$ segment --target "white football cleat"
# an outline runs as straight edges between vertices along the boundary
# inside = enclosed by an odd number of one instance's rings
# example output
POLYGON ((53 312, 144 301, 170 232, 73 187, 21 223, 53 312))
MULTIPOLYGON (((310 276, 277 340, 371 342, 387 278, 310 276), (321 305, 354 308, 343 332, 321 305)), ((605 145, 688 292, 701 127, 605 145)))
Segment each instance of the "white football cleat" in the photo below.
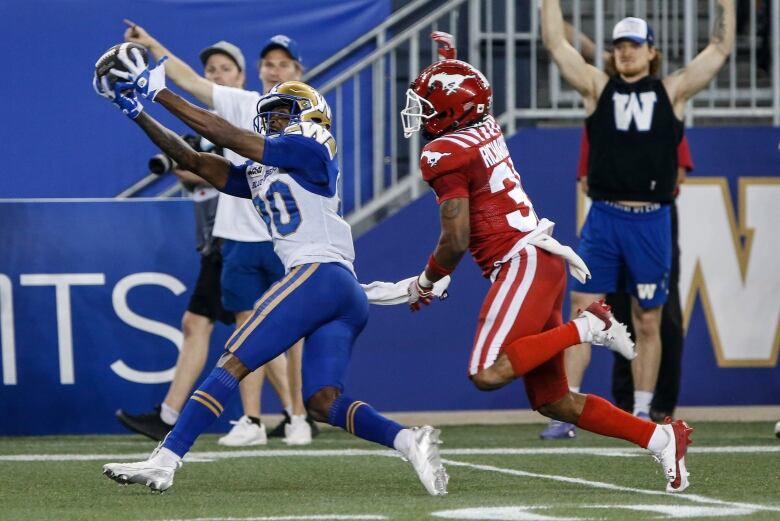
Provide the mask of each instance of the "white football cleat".
POLYGON ((413 436, 413 442, 409 449, 408 454, 403 454, 404 458, 412 464, 426 490, 433 496, 443 496, 447 494, 447 486, 449 477, 441 462, 438 446, 441 442, 439 438, 441 431, 430 426, 410 428, 413 436))
POLYGON ((687 423, 681 420, 672 421, 671 417, 666 417, 662 426, 669 438, 667 445, 658 453, 651 453, 656 461, 662 465, 667 482, 666 491, 670 493, 678 493, 684 491, 689 485, 687 469, 685 459, 688 445, 692 443, 690 435, 693 430, 687 423))
POLYGON ((254 423, 245 415, 235 421, 229 421, 233 426, 229 432, 218 439, 218 444, 223 446, 234 447, 262 445, 267 445, 267 438, 265 426, 262 424, 258 425, 254 423))
POLYGON ((145 461, 133 463, 111 463, 103 465, 103 474, 121 485, 134 484, 140 484, 148 487, 154 492, 163 492, 172 487, 175 473, 182 464, 180 460, 174 467, 164 466, 155 460, 153 452, 152 457, 145 461))
POLYGON ((631 339, 626 326, 615 319, 611 312, 610 306, 606 304, 604 300, 599 300, 592 303, 583 311, 580 312, 579 317, 586 317, 590 326, 593 338, 592 343, 605 346, 621 355, 628 360, 633 360, 637 355, 634 342, 631 339))
POLYGON ((284 425, 285 436, 283 440, 285 444, 298 446, 303 445, 308 445, 312 443, 312 428, 306 420, 306 415, 302 415, 298 416, 291 416, 290 423, 284 425))

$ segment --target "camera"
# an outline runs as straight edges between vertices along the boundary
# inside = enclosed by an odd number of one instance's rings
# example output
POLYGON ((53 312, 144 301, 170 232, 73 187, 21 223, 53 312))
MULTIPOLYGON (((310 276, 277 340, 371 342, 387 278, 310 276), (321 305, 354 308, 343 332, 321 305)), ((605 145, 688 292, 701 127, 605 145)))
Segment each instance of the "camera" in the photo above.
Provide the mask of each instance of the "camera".
MULTIPOLYGON (((156 175, 161 175, 171 171, 177 167, 176 163, 172 158, 161 152, 151 157, 148 163, 149 172, 156 175)), ((202 137, 190 134, 186 134, 180 136, 190 147, 199 152, 213 152, 215 149, 214 145, 202 137)))

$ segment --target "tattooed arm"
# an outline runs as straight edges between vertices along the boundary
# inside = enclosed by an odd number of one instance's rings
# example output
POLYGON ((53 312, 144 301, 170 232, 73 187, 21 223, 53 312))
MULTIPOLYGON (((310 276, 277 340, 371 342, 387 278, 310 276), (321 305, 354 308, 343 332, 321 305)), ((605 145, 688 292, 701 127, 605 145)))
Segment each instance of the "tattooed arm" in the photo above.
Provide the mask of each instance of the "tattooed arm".
POLYGON ((208 182, 217 189, 223 189, 228 181, 230 170, 230 164, 224 157, 214 154, 197 152, 193 149, 180 137, 162 125, 144 111, 134 120, 157 146, 177 163, 177 167, 193 172, 208 182))
MULTIPOLYGON (((469 203, 469 198, 453 198, 442 202, 440 206, 440 214, 441 232, 439 241, 433 255, 439 265, 448 269, 454 269, 468 249, 470 236, 469 203)), ((432 282, 438 281, 442 276, 433 272, 426 267, 425 276, 432 282)))
POLYGON ((732 49, 735 37, 735 26, 736 22, 734 0, 718 0, 716 7, 716 14, 709 44, 684 68, 677 71, 663 80, 666 89, 673 104, 676 116, 682 120, 685 103, 701 90, 705 88, 716 75, 725 62, 732 49))

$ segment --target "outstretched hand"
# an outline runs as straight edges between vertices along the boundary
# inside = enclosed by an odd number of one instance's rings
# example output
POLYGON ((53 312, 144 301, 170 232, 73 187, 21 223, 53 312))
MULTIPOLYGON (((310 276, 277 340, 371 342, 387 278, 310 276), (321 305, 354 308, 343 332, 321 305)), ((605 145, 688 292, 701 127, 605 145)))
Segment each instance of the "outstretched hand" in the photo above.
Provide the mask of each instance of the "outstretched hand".
POLYGON ((420 277, 418 277, 410 282, 407 291, 409 297, 408 300, 409 306, 412 311, 419 311, 423 305, 429 305, 434 297, 433 286, 428 287, 421 284, 420 277))
POLYGON ((438 53, 439 59, 456 59, 457 55, 457 51, 455 43, 455 39, 452 34, 442 31, 434 31, 431 35, 432 40, 438 43, 438 53))
POLYGON ((130 87, 135 89, 140 95, 146 99, 154 100, 158 93, 166 88, 164 63, 168 57, 164 56, 151 68, 147 66, 140 52, 137 48, 131 48, 129 57, 124 51, 120 51, 117 57, 127 70, 111 69, 110 72, 117 76, 126 80, 124 83, 116 83, 123 88, 130 87))
POLYGON ((122 92, 123 84, 117 83, 112 90, 106 76, 100 78, 95 74, 93 77, 93 88, 97 94, 109 101, 131 119, 136 119, 143 110, 143 106, 137 98, 135 92, 131 90, 128 95, 122 92))
POLYGON ((122 20, 128 27, 124 33, 124 40, 127 42, 131 42, 139 44, 149 48, 157 44, 157 41, 142 27, 127 19, 122 20))

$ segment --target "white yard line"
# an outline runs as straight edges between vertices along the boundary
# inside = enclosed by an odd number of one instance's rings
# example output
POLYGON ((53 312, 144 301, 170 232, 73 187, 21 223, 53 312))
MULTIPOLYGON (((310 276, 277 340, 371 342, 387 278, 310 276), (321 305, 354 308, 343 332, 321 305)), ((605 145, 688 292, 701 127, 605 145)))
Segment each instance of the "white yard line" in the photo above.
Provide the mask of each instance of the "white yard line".
POLYGON ((304 515, 296 516, 273 516, 251 517, 203 517, 180 519, 166 519, 162 521, 364 521, 369 521, 387 519, 387 516, 382 516, 371 514, 341 515, 342 514, 314 514, 308 516, 304 515))
MULTIPOLYGON (((674 495, 660 490, 651 490, 628 487, 602 482, 551 474, 543 474, 519 470, 497 467, 489 465, 482 465, 443 459, 443 463, 451 467, 463 467, 510 475, 543 479, 622 492, 626 492, 656 496, 672 497, 697 503, 702 503, 726 506, 734 508, 744 508, 756 510, 780 512, 780 507, 748 503, 726 501, 694 494, 683 493, 678 495, 674 495)), ((664 482, 659 482, 659 488, 665 486, 664 482)))
MULTIPOLYGON (((188 454, 185 461, 198 462, 238 458, 293 457, 351 457, 380 456, 391 457, 398 456, 397 452, 389 450, 365 449, 258 449, 260 450, 210 451, 195 451, 188 454)), ((609 448, 559 447, 557 448, 483 448, 441 449, 442 456, 499 455, 587 455, 607 457, 633 457, 646 455, 648 451, 638 448, 609 448)), ((137 453, 87 454, 28 454, 0 455, 0 461, 17 461, 22 462, 45 461, 113 461, 142 460, 147 458, 151 452, 137 453)), ((765 446, 743 446, 689 447, 688 452, 696 454, 731 454, 780 453, 780 446, 774 445, 765 446)))

